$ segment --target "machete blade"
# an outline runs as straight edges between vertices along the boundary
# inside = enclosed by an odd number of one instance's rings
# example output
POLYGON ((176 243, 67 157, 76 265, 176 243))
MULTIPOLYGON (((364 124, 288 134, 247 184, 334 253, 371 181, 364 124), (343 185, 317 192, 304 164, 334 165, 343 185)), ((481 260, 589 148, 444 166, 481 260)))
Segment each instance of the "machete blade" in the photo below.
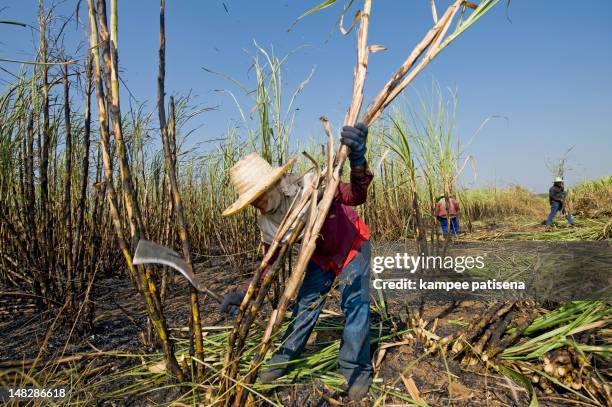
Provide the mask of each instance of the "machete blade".
POLYGON ((153 242, 141 239, 138 243, 133 260, 133 264, 163 264, 173 268, 182 274, 198 291, 202 291, 191 268, 188 264, 178 253, 171 249, 153 242))

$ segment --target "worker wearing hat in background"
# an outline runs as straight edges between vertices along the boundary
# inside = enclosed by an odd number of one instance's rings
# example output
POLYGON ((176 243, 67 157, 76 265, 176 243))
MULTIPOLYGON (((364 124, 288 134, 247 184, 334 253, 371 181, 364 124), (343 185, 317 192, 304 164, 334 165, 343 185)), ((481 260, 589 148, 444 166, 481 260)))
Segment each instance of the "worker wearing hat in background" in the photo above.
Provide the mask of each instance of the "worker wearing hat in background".
MULTIPOLYGON (((335 278, 339 276, 340 304, 346 319, 341 342, 339 358, 339 370, 347 378, 349 398, 359 401, 366 395, 372 380, 372 369, 370 353, 369 318, 370 297, 369 290, 371 249, 369 228, 352 207, 362 204, 366 201, 368 187, 373 177, 367 166, 365 155, 368 129, 363 123, 355 126, 344 126, 341 133, 341 143, 349 147, 348 156, 351 168, 350 182, 340 182, 327 217, 320 232, 315 251, 307 267, 305 276, 292 309, 293 318, 283 337, 281 346, 268 363, 269 367, 260 373, 260 381, 269 383, 285 375, 290 369, 289 361, 298 357, 304 348, 324 305, 326 294, 331 288, 335 278)), ((303 194, 311 173, 300 176, 286 175, 295 159, 291 159, 283 167, 273 168, 255 152, 241 159, 230 171, 230 178, 239 195, 239 199, 224 211, 223 216, 230 216, 242 210, 250 204, 259 210, 257 221, 262 235, 262 240, 267 250, 297 194, 303 194)), ((235 314, 244 296, 248 281, 238 290, 226 295, 221 305, 222 311, 235 314)))
POLYGON ((566 212, 565 204, 567 193, 564 189, 564 182, 561 176, 557 176, 554 181, 553 185, 549 190, 549 194, 550 212, 546 221, 546 226, 551 226, 555 216, 556 216, 557 212, 561 212, 572 226, 575 225, 575 222, 570 214, 566 212))
POLYGON ((450 227, 452 236, 457 237, 459 230, 459 226, 457 217, 459 210, 459 205, 454 198, 449 197, 449 206, 447 212, 446 200, 444 194, 436 199, 435 211, 435 215, 439 222, 440 223, 443 235, 446 236, 448 232, 448 221, 450 217, 450 227))

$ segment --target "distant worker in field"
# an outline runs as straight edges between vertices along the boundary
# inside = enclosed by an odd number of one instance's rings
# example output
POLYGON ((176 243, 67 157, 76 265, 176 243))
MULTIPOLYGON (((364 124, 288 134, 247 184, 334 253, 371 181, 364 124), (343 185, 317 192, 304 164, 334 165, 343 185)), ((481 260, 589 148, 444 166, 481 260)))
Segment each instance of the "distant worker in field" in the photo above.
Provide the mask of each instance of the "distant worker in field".
MULTIPOLYGON (((282 339, 283 346, 276 352, 268 363, 270 367, 260 373, 260 381, 267 384, 285 375, 290 369, 290 362, 301 354, 324 306, 325 296, 331 288, 335 279, 339 276, 340 304, 346 319, 343 331, 339 357, 339 371, 347 379, 349 399, 360 400, 366 395, 372 380, 372 366, 370 357, 369 290, 371 249, 369 228, 352 207, 362 204, 366 201, 368 187, 374 177, 368 168, 365 157, 368 128, 361 123, 354 126, 344 126, 341 135, 341 143, 349 147, 350 182, 341 182, 337 188, 333 202, 319 236, 314 254, 308 264, 303 282, 292 309, 293 318, 282 339)), ((265 249, 269 248, 280 225, 296 196, 303 194, 311 173, 296 177, 287 173, 295 158, 282 167, 274 168, 255 152, 238 161, 230 170, 231 181, 239 194, 239 199, 223 212, 224 216, 234 215, 250 204, 260 211, 257 219, 265 249)), ((226 295, 221 305, 222 311, 235 315, 248 287, 248 281, 239 289, 226 295)))
POLYGON ((546 225, 550 227, 557 213, 557 212, 561 212, 569 223, 571 226, 575 225, 575 222, 570 214, 566 212, 566 207, 565 202, 567 197, 567 193, 564 189, 564 182, 562 177, 556 177, 552 186, 549 190, 549 196, 550 212, 546 221, 546 225))
POLYGON ((459 210, 459 205, 457 201, 453 198, 449 196, 449 207, 447 213, 447 206, 445 197, 443 195, 437 198, 437 202, 435 206, 435 215, 439 222, 442 230, 443 236, 447 237, 446 236, 448 232, 448 222, 450 217, 450 227, 452 235, 455 237, 458 235, 459 230, 459 226, 457 217, 459 210))

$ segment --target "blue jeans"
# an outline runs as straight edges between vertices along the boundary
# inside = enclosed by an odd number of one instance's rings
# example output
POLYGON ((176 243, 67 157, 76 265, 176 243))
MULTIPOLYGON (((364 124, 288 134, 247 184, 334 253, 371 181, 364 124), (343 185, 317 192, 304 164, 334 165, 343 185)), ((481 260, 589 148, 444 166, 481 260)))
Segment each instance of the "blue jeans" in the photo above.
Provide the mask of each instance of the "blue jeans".
MULTIPOLYGON (((563 204, 557 201, 552 201, 550 204, 551 209, 546 221, 546 226, 551 226, 555 216, 556 216, 557 212, 561 212, 563 209, 563 204)), ((566 214, 565 217, 568 222, 572 225, 576 224, 570 214, 566 214)))
MULTIPOLYGON (((451 217, 450 220, 452 234, 456 237, 458 234, 459 229, 457 217, 451 217)), ((448 232, 448 219, 445 217, 438 217, 441 226, 442 232, 445 237, 448 232)))
MULTIPOLYGON (((339 277, 339 288, 341 295, 341 307, 346 319, 340 345, 339 362, 340 373, 346 378, 349 386, 357 380, 371 380, 372 372, 372 367, 370 355, 370 340, 369 315, 370 297, 369 293, 370 273, 371 245, 370 241, 364 241, 361 245, 358 253, 342 271, 339 277)), ((308 264, 304 280, 292 309, 292 320, 283 337, 281 347, 274 355, 268 363, 273 364, 281 364, 297 357, 301 354, 323 308, 325 301, 325 296, 331 288, 335 277, 334 271, 324 271, 312 261, 308 264)))

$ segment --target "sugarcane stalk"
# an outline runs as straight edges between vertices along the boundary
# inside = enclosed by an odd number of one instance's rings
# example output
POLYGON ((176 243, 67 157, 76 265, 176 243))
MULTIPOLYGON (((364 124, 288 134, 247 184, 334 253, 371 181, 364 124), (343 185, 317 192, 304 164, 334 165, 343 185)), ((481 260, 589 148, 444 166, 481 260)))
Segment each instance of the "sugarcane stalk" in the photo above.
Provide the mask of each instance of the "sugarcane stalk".
MULTIPOLYGON (((39 133, 39 139, 42 131, 42 144, 39 145, 40 163, 40 209, 42 221, 42 235, 44 244, 45 258, 46 263, 43 268, 50 271, 55 268, 55 250, 53 242, 52 213, 49 207, 49 167, 51 136, 50 131, 49 94, 51 86, 48 77, 49 66, 47 64, 48 49, 47 32, 47 18, 44 12, 42 2, 39 2, 39 14, 40 42, 39 51, 41 64, 40 68, 42 84, 43 97, 42 104, 42 112, 43 118, 42 129, 39 133)), ((44 294, 44 298, 56 292, 52 279, 47 276, 42 277, 47 280, 45 284, 48 291, 44 294)))
MULTIPOLYGON (((193 264, 189 236, 184 214, 183 204, 178 185, 176 173, 176 160, 173 152, 176 147, 175 110, 174 99, 170 96, 169 112, 170 116, 168 125, 166 121, 164 102, 165 62, 165 0, 160 0, 160 35, 159 58, 158 87, 158 113, 165 157, 173 204, 177 221, 178 232, 182 245, 183 257, 191 268, 193 264)), ((196 357, 200 360, 204 360, 204 355, 198 293, 190 284, 190 300, 191 322, 193 334, 192 339, 195 343, 195 349, 196 357)), ((203 365, 199 362, 196 367, 196 377, 201 380, 203 372, 203 365)))
POLYGON ((496 320, 507 313, 513 305, 513 303, 506 303, 500 302, 493 305, 478 322, 472 321, 468 327, 455 343, 453 346, 451 353, 456 356, 462 352, 464 348, 464 343, 469 343, 492 322, 496 320))
POLYGON ((110 31, 107 23, 106 0, 98 0, 98 26, 101 43, 98 45, 101 49, 104 62, 103 66, 107 81, 107 97, 109 98, 110 122, 112 126, 118 158, 124 204, 128 217, 130 227, 131 243, 129 247, 133 248, 142 235, 140 215, 133 185, 130 166, 128 162, 121 121, 119 91, 118 64, 117 35, 117 7, 116 0, 110 0, 111 11, 110 16, 110 31))
POLYGON ((91 129, 91 106, 92 84, 92 59, 89 54, 86 61, 85 72, 86 72, 84 121, 82 151, 81 171, 79 200, 77 206, 76 223, 74 244, 72 248, 72 262, 75 266, 77 270, 82 269, 79 287, 79 292, 84 283, 84 278, 86 274, 83 267, 81 267, 82 252, 84 244, 81 238, 84 223, 84 219, 87 196, 87 188, 89 173, 89 165, 91 129))
POLYGON ((491 326, 482 334, 478 341, 473 347, 473 351, 478 354, 481 354, 486 344, 495 332, 502 333, 510 320, 506 318, 512 316, 510 310, 514 304, 512 303, 507 306, 503 308, 495 316, 490 322, 491 326), (503 318, 499 318, 501 317, 500 313, 503 311, 507 312, 503 318))
POLYGON ((333 161, 334 155, 333 157, 334 146, 333 133, 327 117, 321 116, 319 120, 321 121, 328 139, 327 149, 326 154, 327 152, 327 167, 325 173, 325 175, 328 180, 332 178, 333 168, 333 161))
MULTIPOLYGON (((162 206, 161 213, 163 217, 163 221, 161 231, 161 238, 162 244, 167 246, 171 245, 172 233, 172 222, 174 210, 173 200, 171 196, 169 181, 167 181, 167 176, 165 173, 162 177, 162 206), (167 202, 167 207, 163 204, 167 202)), ((160 296, 162 303, 164 302, 167 289, 169 274, 169 267, 164 267, 162 273, 162 277, 160 291, 160 296)))
POLYGON ((300 220, 293 231, 291 236, 288 241, 281 246, 276 260, 264 277, 262 281, 255 300, 252 303, 248 310, 244 320, 240 327, 237 340, 234 347, 236 351, 228 372, 228 376, 234 378, 236 377, 239 359, 246 339, 250 329, 258 313, 275 278, 277 273, 284 263, 286 255, 294 244, 304 227, 304 222, 300 220))
MULTIPOLYGON (((132 174, 129 163, 124 139, 121 121, 118 68, 118 17, 117 0, 110 0, 110 31, 107 25, 107 18, 105 0, 98 0, 98 19, 100 39, 102 40, 102 53, 104 60, 104 69, 108 77, 107 89, 110 88, 110 96, 109 103, 114 137, 117 151, 124 203, 130 226, 131 246, 132 250, 136 243, 141 237, 146 235, 138 202, 132 179, 132 174)), ((158 328, 166 330, 163 312, 158 290, 151 276, 153 269, 149 266, 141 267, 141 272, 144 278, 144 285, 147 289, 149 294, 147 298, 151 301, 155 308, 156 319, 164 321, 158 328)), ((167 338, 167 331, 161 335, 167 338)))
POLYGON ((90 32, 89 38, 94 70, 93 71, 94 80, 98 105, 98 109, 100 130, 100 140, 105 180, 105 190, 113 225, 120 248, 128 264, 128 268, 133 275, 138 287, 141 292, 143 289, 141 280, 136 273, 131 261, 131 257, 125 239, 119 213, 116 193, 114 185, 112 159, 110 149, 110 138, 106 105, 106 100, 103 82, 101 77, 100 60, 98 48, 99 43, 98 38, 98 27, 96 21, 96 10, 92 0, 88 0, 90 32))
MULTIPOLYGON (((25 165, 18 165, 18 172, 19 194, 16 196, 25 196, 26 190, 26 183, 25 178, 26 174, 25 163, 25 159, 27 152, 26 142, 26 137, 22 137, 20 142, 18 151, 19 157, 19 164, 23 163, 25 165)), ((25 127, 24 120, 22 117, 19 122, 18 132, 23 134, 25 131, 25 127)), ((23 219, 22 223, 27 224, 27 220, 26 219, 27 215, 25 213, 21 215, 23 219)), ((2 125, 0 125, 0 135, 3 130, 2 125)), ((0 191, 3 189, 0 184, 0 191)), ((4 194, 0 192, 0 196, 4 194)))
POLYGON ((63 216, 66 229, 66 251, 65 255, 66 261, 66 301, 68 301, 68 309, 71 310, 75 303, 73 268, 72 245, 72 216, 71 212, 72 202, 71 198, 72 180, 72 135, 70 111, 70 103, 68 66, 66 63, 63 67, 64 111, 65 139, 65 170, 63 216))
POLYGON ((497 355, 505 349, 511 346, 522 336, 526 329, 530 326, 533 321, 535 317, 533 316, 528 316, 521 324, 517 325, 513 333, 504 338, 497 344, 492 344, 483 356, 483 360, 485 361, 494 359, 497 355))
POLYGON ((308 222, 305 229, 304 241, 316 240, 316 238, 311 240, 313 231, 314 223, 316 219, 317 211, 317 199, 318 189, 316 188, 319 183, 320 175, 320 171, 316 160, 304 150, 303 154, 313 163, 314 173, 314 178, 312 182, 312 188, 310 200, 310 209, 308 222))
MULTIPOLYGON (((119 243, 122 250, 128 251, 120 219, 119 210, 113 178, 113 164, 110 145, 110 137, 104 87, 101 76, 100 65, 100 61, 98 53, 98 38, 97 25, 95 21, 95 17, 90 16, 90 28, 91 26, 90 41, 94 63, 94 75, 96 87, 96 94, 98 103, 100 130, 100 140, 105 178, 107 197, 109 204, 111 215, 119 243)), ((95 9, 92 2, 90 2, 90 8, 95 14, 95 9)))
POLYGON ((392 76, 391 78, 382 88, 369 106, 363 117, 364 123, 368 124, 374 122, 387 105, 411 82, 409 81, 404 84, 402 80, 414 65, 417 60, 428 48, 444 28, 448 28, 453 17, 457 11, 463 0, 455 0, 455 2, 447 9, 443 15, 425 35, 402 64, 392 76))
MULTIPOLYGON (((34 112, 30 110, 26 132, 26 137, 27 141, 26 148, 27 149, 25 162, 26 182, 26 195, 27 199, 26 203, 27 213, 27 218, 29 225, 30 231, 34 236, 36 232, 35 219, 35 212, 36 200, 34 182, 34 163, 33 165, 34 157, 34 112)), ((34 238, 34 243, 37 247, 38 240, 34 238)))
MULTIPOLYGON (((509 325, 515 313, 512 310, 509 312, 492 327, 490 336, 488 340, 488 348, 496 346, 499 342, 505 331, 509 325)), ((481 347, 477 345, 473 349, 478 353, 482 353, 484 346, 481 347)))
MULTIPOLYGON (((37 236, 36 217, 36 200, 34 174, 34 112, 30 111, 26 132, 27 141, 26 168, 26 187, 27 191, 25 204, 27 215, 26 215, 30 236, 37 236)), ((44 302, 43 292, 48 292, 48 287, 46 287, 46 281, 38 270, 42 269, 43 260, 40 245, 40 239, 30 239, 32 245, 27 252, 36 260, 31 263, 37 265, 34 272, 33 287, 33 292, 36 297, 37 304, 39 308, 43 306, 44 302)))
POLYGON ((459 8, 464 0, 456 0, 447 9, 444 14, 433 27, 429 30, 421 41, 414 49, 405 61, 377 95, 364 114, 363 118, 363 122, 367 125, 375 121, 382 112, 414 79, 428 64, 436 55, 442 40, 459 8), (416 66, 413 66, 417 60, 426 50, 428 50, 426 54, 416 66))
MULTIPOLYGON (((176 216, 179 237, 182 243, 183 255, 189 265, 193 268, 193 262, 187 225, 184 214, 182 199, 178 188, 178 184, 176 176, 176 159, 172 151, 166 151, 166 154, 170 153, 171 164, 169 176, 174 205, 173 206, 176 216)), ((190 285, 190 300, 191 322, 193 333, 193 339, 195 343, 195 352, 198 359, 203 360, 204 354, 198 292, 194 287, 190 285)), ((169 144, 169 150, 175 150, 175 136, 176 132, 175 127, 175 107, 173 97, 170 97, 168 136, 167 144, 169 144)), ((198 379, 201 379, 203 374, 203 365, 199 362, 196 367, 196 372, 198 379)))

